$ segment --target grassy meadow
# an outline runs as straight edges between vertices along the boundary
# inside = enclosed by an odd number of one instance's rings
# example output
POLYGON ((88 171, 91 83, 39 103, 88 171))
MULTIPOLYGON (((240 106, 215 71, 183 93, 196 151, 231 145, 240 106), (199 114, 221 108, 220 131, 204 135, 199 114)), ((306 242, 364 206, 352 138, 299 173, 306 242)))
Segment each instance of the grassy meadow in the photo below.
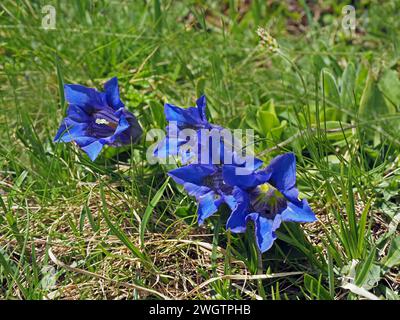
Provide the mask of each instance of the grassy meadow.
POLYGON ((120 1, 2 0, 0 4, 0 299, 228 299, 317 300, 400 299, 400 77, 400 3, 396 1, 354 1, 356 29, 343 29, 345 1, 227 1, 188 0, 184 1, 120 1), (307 198, 319 221, 308 224, 285 223, 277 232, 278 238, 272 248, 260 257, 255 249, 253 229, 241 235, 225 230, 226 211, 222 210, 198 226, 196 201, 166 174, 174 165, 148 164, 145 154, 150 142, 144 138, 151 128, 165 128, 164 102, 190 107, 201 94, 207 95, 207 112, 209 121, 232 129, 252 129, 256 132, 255 153, 267 164, 275 155, 294 151, 297 161, 297 183, 301 195, 307 198), (109 147, 93 162, 74 144, 53 143, 53 139, 67 108, 62 85, 72 83, 100 89, 110 77, 118 77, 122 101, 138 119, 145 133, 138 144, 116 148, 109 147), (279 50, 269 50, 256 33, 258 27, 264 27, 279 45, 279 50), (44 5, 55 7, 55 29, 43 29, 44 5))

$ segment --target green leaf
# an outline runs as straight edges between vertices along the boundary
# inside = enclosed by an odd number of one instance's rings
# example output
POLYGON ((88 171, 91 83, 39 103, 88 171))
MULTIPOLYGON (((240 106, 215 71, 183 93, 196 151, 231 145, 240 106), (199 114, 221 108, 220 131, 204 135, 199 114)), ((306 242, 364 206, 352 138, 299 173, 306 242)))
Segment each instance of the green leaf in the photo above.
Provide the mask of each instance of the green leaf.
POLYGON ((337 105, 340 105, 340 97, 338 87, 336 83, 335 77, 326 69, 323 69, 322 72, 323 85, 325 96, 331 101, 337 105))
POLYGON ((140 227, 140 236, 142 248, 144 248, 144 236, 148 222, 153 211, 155 207, 160 200, 169 182, 169 177, 168 177, 152 199, 148 205, 143 216, 140 227))
POLYGON ((58 84, 60 100, 61 111, 62 109, 64 115, 65 112, 65 103, 64 88, 64 84, 62 70, 60 64, 59 58, 57 55, 55 60, 56 68, 58 84))
MULTIPOLYGON (((268 136, 274 128, 278 128, 282 125, 281 124, 276 113, 274 103, 272 99, 262 106, 261 106, 257 113, 257 122, 261 132, 264 136, 268 136)), ((279 129, 278 132, 274 134, 278 136, 279 131, 279 129)), ((281 129, 283 130, 283 126, 281 129)))
POLYGON ((400 265, 400 236, 397 236, 392 242, 389 250, 387 255, 384 259, 383 263, 385 267, 390 268, 394 267, 395 266, 400 265))
POLYGON ((363 210, 361 214, 361 215, 358 226, 358 250, 360 254, 365 250, 364 246, 366 235, 367 237, 366 231, 367 219, 369 211, 373 198, 370 198, 363 210))
POLYGON ((363 286, 367 279, 368 274, 370 271, 373 265, 375 258, 376 251, 375 246, 370 252, 370 253, 365 261, 361 266, 361 268, 357 271, 355 280, 355 284, 360 287, 363 286))
POLYGON ((383 75, 379 81, 379 85, 378 83, 379 88, 385 97, 394 105, 398 107, 400 106, 400 80, 399 80, 397 72, 394 70, 387 70, 383 75))
POLYGON ((83 231, 85 218, 87 217, 90 224, 93 230, 93 231, 97 232, 99 229, 99 227, 95 222, 93 218, 93 216, 89 207, 85 204, 81 212, 79 224, 80 226, 80 232, 82 233, 83 231))
POLYGON ((338 129, 338 131, 336 132, 327 132, 326 136, 328 140, 333 141, 339 141, 343 140, 352 136, 353 134, 352 130, 346 129, 348 130, 340 130, 349 126, 351 125, 347 123, 343 123, 339 121, 326 121, 324 125, 323 125, 327 130, 338 129))
POLYGON ((155 28, 159 34, 160 32, 161 34, 163 25, 162 20, 162 13, 160 0, 154 0, 154 18, 155 28))
POLYGON ((313 297, 319 300, 331 300, 332 298, 328 290, 321 284, 321 280, 318 280, 311 276, 305 273, 304 278, 304 285, 311 295, 313 297))
POLYGON ((246 112, 245 121, 246 125, 255 130, 260 133, 260 129, 258 124, 257 115, 258 108, 254 106, 248 106, 250 107, 246 108, 246 112))
POLYGON ((262 132, 265 136, 275 127, 280 126, 279 121, 275 114, 272 113, 272 112, 260 110, 258 114, 258 122, 262 132))
POLYGON ((378 86, 375 78, 371 70, 368 75, 365 87, 361 97, 360 104, 359 112, 360 116, 367 118, 372 118, 377 116, 381 116, 387 114, 395 113, 395 108, 386 104, 384 97, 378 86))
POLYGON ((165 127, 166 123, 165 121, 164 110, 163 106, 158 102, 153 100, 150 100, 149 103, 150 108, 153 120, 154 120, 156 124, 160 127, 165 127))
POLYGON ((342 107, 350 109, 354 102, 355 89, 356 73, 353 63, 349 63, 346 67, 343 73, 342 78, 341 92, 340 93, 341 97, 341 101, 342 107))

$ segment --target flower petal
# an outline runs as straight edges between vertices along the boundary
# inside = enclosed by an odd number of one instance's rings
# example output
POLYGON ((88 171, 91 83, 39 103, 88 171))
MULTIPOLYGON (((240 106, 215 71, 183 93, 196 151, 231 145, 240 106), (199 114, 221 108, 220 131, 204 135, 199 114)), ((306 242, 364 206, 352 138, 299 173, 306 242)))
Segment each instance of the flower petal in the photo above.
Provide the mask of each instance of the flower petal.
POLYGON ((67 117, 73 121, 80 123, 86 123, 90 121, 90 117, 89 116, 82 107, 81 107, 77 105, 71 104, 68 106, 67 113, 67 117))
POLYGON ((306 222, 313 222, 317 220, 316 216, 315 215, 308 204, 307 200, 304 198, 301 202, 301 206, 298 206, 292 203, 288 202, 287 207, 281 214, 281 217, 283 221, 299 222, 299 223, 306 222))
POLYGON ((82 150, 84 150, 92 161, 94 161, 97 157, 101 151, 104 145, 98 140, 86 146, 82 147, 82 150))
POLYGON ((255 225, 255 233, 258 247, 262 253, 270 249, 277 237, 275 231, 280 225, 280 219, 278 214, 274 220, 266 218, 261 215, 257 213, 252 213, 248 215, 248 219, 253 220, 255 225))
POLYGON ((205 219, 209 217, 218 211, 219 206, 223 203, 222 197, 218 196, 212 191, 203 196, 199 199, 198 216, 198 221, 199 225, 202 225, 205 219))
POLYGON ((217 169, 211 165, 192 164, 186 166, 175 169, 168 172, 168 173, 178 184, 183 184, 187 182, 198 185, 202 185, 204 178, 211 175, 216 172, 217 169))
POLYGON ((196 104, 196 105, 198 109, 199 114, 203 121, 207 121, 206 114, 206 97, 207 96, 203 95, 201 97, 197 99, 196 104))
POLYGON ((206 124, 199 112, 199 109, 195 107, 190 107, 185 109, 166 103, 164 107, 165 115, 167 121, 176 121, 179 126, 193 126, 197 127, 197 126, 206 124))
POLYGON ((54 139, 55 142, 69 142, 73 141, 77 138, 79 137, 86 136, 86 131, 87 125, 84 123, 78 123, 68 118, 65 118, 60 126, 54 139))
POLYGON ((268 182, 269 183, 276 188, 290 201, 294 203, 299 205, 300 201, 298 198, 298 191, 295 187, 296 183, 296 161, 294 153, 287 153, 282 155, 281 155, 274 158, 266 169, 266 172, 269 172, 271 174, 270 178, 268 182))
POLYGON ((130 112, 125 109, 122 109, 122 115, 125 116, 130 126, 130 129, 128 130, 129 142, 131 141, 136 142, 139 140, 143 133, 143 130, 138 121, 136 117, 130 112))
POLYGON ((100 92, 95 89, 75 84, 65 84, 64 87, 64 91, 65 97, 69 104, 77 105, 81 107, 88 113, 92 113, 96 109, 100 109, 108 106, 107 105, 104 93, 100 92))
POLYGON ((232 210, 231 214, 227 221, 226 228, 230 230, 235 233, 241 233, 245 232, 247 223, 246 217, 249 212, 249 206, 250 202, 248 194, 244 191, 239 188, 235 187, 232 193, 232 196, 225 197, 225 201, 232 210))
POLYGON ((112 145, 115 144, 117 142, 119 142, 118 139, 121 134, 130 127, 130 125, 125 117, 126 116, 121 116, 119 120, 119 122, 117 128, 116 128, 114 133, 109 137, 100 139, 103 145, 104 144, 112 145))
POLYGON ((172 156, 177 156, 178 152, 178 142, 177 138, 172 138, 166 137, 160 142, 159 142, 153 153, 154 155, 155 156, 161 158, 165 158, 171 155, 172 156))
POLYGON ((183 184, 184 189, 187 191, 190 196, 193 196, 198 200, 203 196, 211 191, 211 188, 205 186, 201 186, 191 183, 188 182, 183 184))
POLYGON ((245 190, 253 188, 264 183, 268 181, 271 174, 263 170, 256 171, 243 167, 239 167, 231 165, 225 165, 222 170, 223 174, 223 178, 226 183, 232 186, 237 186, 240 188, 245 190))
POLYGON ((106 98, 107 102, 109 106, 116 110, 124 107, 124 105, 120 99, 119 88, 118 83, 118 79, 115 77, 107 81, 104 86, 106 98))

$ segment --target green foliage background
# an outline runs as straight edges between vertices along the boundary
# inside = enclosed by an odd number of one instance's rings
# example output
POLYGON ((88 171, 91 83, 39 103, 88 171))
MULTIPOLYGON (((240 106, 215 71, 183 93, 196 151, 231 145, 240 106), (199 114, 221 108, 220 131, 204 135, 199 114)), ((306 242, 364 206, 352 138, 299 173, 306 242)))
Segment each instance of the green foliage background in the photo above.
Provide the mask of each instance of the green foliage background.
POLYGON ((195 299, 399 299, 400 238, 398 233, 400 168, 400 72, 399 1, 355 1, 357 30, 350 35, 341 28, 343 1, 78 1, 3 1, 0 6, 0 297, 7 299, 119 299, 172 298, 195 299), (266 163, 275 155, 287 151, 296 152, 299 189, 309 200, 319 219, 315 224, 302 226, 287 224, 281 228, 275 246, 258 259, 251 230, 245 235, 228 234, 224 227, 225 212, 221 212, 200 228, 196 222, 196 204, 174 182, 167 180, 168 166, 146 164, 144 153, 149 142, 125 148, 107 150, 93 163, 73 145, 54 144, 52 140, 66 109, 63 93, 63 83, 76 83, 99 88, 112 76, 118 76, 123 100, 146 130, 166 127, 162 104, 168 101, 180 106, 191 106, 200 94, 207 94, 209 119, 228 128, 253 128, 257 134, 256 150, 266 163), (280 52, 273 54, 260 45, 256 28, 263 26, 278 41, 280 52), (41 26, 43 5, 52 4, 56 10, 56 30, 44 30, 41 26))

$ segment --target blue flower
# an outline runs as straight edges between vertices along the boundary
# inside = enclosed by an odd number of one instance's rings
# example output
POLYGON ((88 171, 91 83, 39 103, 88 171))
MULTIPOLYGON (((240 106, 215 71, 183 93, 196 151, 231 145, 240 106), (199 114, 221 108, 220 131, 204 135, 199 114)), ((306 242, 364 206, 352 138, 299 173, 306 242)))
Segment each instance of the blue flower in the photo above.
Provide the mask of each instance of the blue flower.
POLYGON ((154 155, 161 158, 171 155, 178 156, 183 164, 193 163, 210 164, 219 164, 227 163, 241 166, 254 162, 253 167, 258 167, 262 165, 262 161, 252 156, 243 157, 239 157, 239 152, 233 148, 234 138, 230 130, 214 124, 209 123, 206 117, 206 98, 203 94, 196 102, 196 107, 182 108, 169 104, 165 104, 165 113, 166 119, 169 123, 166 129, 168 134, 158 145, 154 152, 154 155), (186 148, 190 140, 191 148, 186 148), (185 135, 190 133, 190 137, 185 135))
POLYGON ((195 197, 199 204, 198 211, 198 221, 199 225, 203 224, 204 220, 214 214, 225 201, 225 197, 229 195, 232 192, 233 188, 225 183, 222 178, 222 167, 208 164, 203 165, 201 164, 191 164, 186 166, 169 171, 169 175, 173 178, 175 182, 181 184, 190 195, 195 197))
MULTIPOLYGON (((173 178, 176 183, 181 184, 188 193, 190 195, 195 197, 199 204, 198 213, 198 224, 203 224, 204 220, 217 212, 221 204, 229 202, 234 188, 233 186, 225 182, 223 176, 224 168, 223 164, 216 165, 209 163, 205 164, 191 164, 169 171, 168 174, 173 178)), ((229 167, 240 168, 246 170, 254 170, 263 164, 261 160, 257 159, 252 169, 246 169, 242 163, 242 165, 234 164, 229 167)), ((263 172, 258 175, 262 176, 263 172)))
POLYGON ((180 137, 180 131, 187 129, 192 129, 196 131, 196 137, 191 137, 197 139, 200 143, 200 129, 219 129, 220 127, 209 123, 206 117, 206 98, 203 94, 196 102, 196 107, 183 108, 167 103, 164 106, 164 111, 166 119, 169 123, 166 129, 167 135, 158 145, 154 152, 155 155, 159 157, 166 157, 170 155, 177 156, 179 153, 183 158, 184 162, 186 162, 194 156, 194 154, 186 150, 182 153, 180 152, 180 148, 183 144, 187 143, 187 139, 180 137))
POLYGON ((169 122, 173 121, 177 123, 178 128, 181 130, 187 128, 197 129, 208 128, 210 129, 215 126, 209 123, 206 117, 206 99, 205 95, 203 95, 196 100, 196 107, 183 108, 167 103, 165 104, 164 108, 166 119, 169 122))
POLYGON ((224 166, 222 174, 224 182, 234 187, 231 196, 225 198, 226 203, 230 206, 232 212, 227 222, 227 228, 234 232, 244 232, 248 221, 251 220, 255 223, 255 230, 258 247, 262 253, 270 249, 276 237, 275 232, 284 221, 299 222, 297 223, 317 221, 315 215, 309 206, 306 199, 300 200, 298 197, 299 193, 296 187, 296 163, 294 153, 286 153, 273 159, 267 168, 260 170, 251 172, 247 175, 237 175, 234 166, 224 166))
POLYGON ((56 142, 74 142, 86 152, 92 161, 96 159, 104 145, 117 146, 125 145, 138 140, 142 134, 142 130, 137 120, 133 114, 126 110, 124 105, 120 100, 118 84, 117 78, 113 78, 104 84, 105 92, 100 92, 95 89, 73 84, 69 84, 64 86, 65 97, 69 105, 67 112, 67 117, 62 121, 54 140, 56 142))

